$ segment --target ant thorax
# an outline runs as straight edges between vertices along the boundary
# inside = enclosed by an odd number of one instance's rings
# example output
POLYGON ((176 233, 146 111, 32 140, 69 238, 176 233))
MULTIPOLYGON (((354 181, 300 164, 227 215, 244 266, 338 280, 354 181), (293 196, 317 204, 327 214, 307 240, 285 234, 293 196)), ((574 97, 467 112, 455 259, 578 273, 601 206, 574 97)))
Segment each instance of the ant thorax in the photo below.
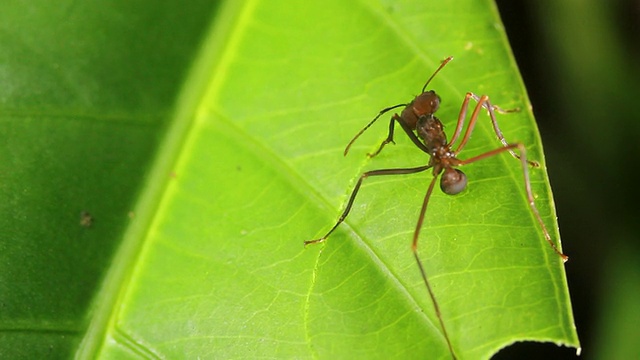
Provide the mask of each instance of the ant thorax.
POLYGON ((427 115, 424 115, 419 118, 416 129, 417 133, 424 143, 429 152, 432 156, 438 151, 447 146, 447 139, 443 129, 443 125, 439 119, 431 114, 427 115))

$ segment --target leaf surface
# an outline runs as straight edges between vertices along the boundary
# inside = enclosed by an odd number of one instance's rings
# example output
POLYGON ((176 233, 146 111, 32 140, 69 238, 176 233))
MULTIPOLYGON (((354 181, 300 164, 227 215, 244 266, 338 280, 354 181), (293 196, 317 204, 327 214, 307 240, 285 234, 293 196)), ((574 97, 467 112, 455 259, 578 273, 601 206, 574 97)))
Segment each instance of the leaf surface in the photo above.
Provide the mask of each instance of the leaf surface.
MULTIPOLYGON (((544 165, 530 172, 537 205, 555 241, 558 237, 552 199, 534 118, 495 9, 490 2, 331 1, 282 4, 257 0, 226 3, 215 17, 174 100, 165 137, 154 150, 153 163, 142 192, 135 200, 132 216, 95 303, 79 354, 98 357, 235 358, 275 357, 448 358, 449 354, 409 245, 424 194, 431 178, 431 173, 366 179, 348 220, 323 244, 303 248, 302 242, 325 234, 342 210, 359 174, 368 169, 421 166, 429 160, 397 128, 396 141, 373 160, 366 157, 387 134, 388 116, 383 117, 357 141, 346 158, 341 154, 346 144, 381 108, 412 100, 442 59, 452 54, 455 58, 429 85, 443 98, 438 116, 452 132, 465 91, 488 95, 503 108, 521 107, 521 112, 497 116, 507 140, 526 143, 529 156, 544 165)), ((562 262, 545 241, 527 205, 520 163, 506 153, 465 167, 470 187, 455 198, 437 192, 432 196, 419 248, 459 358, 486 358, 505 345, 526 339, 578 346, 562 262)), ((498 147, 488 118, 483 114, 461 158, 468 158, 498 147)), ((133 106, 121 122, 133 128, 139 119, 133 106)))

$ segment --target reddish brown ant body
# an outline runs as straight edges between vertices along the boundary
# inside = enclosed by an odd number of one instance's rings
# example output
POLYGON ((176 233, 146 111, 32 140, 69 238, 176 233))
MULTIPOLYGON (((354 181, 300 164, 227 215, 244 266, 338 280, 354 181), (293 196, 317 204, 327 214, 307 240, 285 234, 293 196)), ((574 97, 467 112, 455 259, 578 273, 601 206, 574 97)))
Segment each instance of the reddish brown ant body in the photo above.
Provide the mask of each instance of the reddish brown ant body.
POLYGON ((414 233, 411 248, 430 296, 445 339, 452 357, 456 357, 436 299, 417 251, 418 238, 423 224, 427 207, 437 179, 441 176, 440 187, 443 192, 450 195, 458 194, 466 188, 467 182, 466 176, 458 167, 497 155, 506 151, 521 162, 527 197, 530 208, 543 232, 545 239, 564 262, 569 258, 560 252, 552 241, 549 233, 536 207, 528 175, 528 166, 539 167, 537 162, 527 160, 525 146, 520 143, 508 144, 498 126, 494 111, 505 113, 519 110, 504 110, 491 104, 487 95, 478 96, 470 92, 467 93, 461 107, 453 137, 448 141, 441 122, 434 114, 439 109, 440 99, 434 90, 425 91, 430 81, 453 57, 448 57, 425 83, 421 94, 415 97, 410 103, 395 105, 384 109, 351 140, 345 148, 344 155, 348 153, 351 146, 360 135, 365 131, 382 115, 396 108, 405 106, 400 115, 394 114, 391 118, 387 137, 375 152, 367 155, 373 157, 380 153, 386 144, 394 142, 393 138, 395 122, 399 123, 407 135, 418 148, 429 155, 430 159, 427 165, 411 168, 398 168, 367 171, 361 175, 353 190, 344 210, 337 222, 322 238, 305 241, 305 245, 322 242, 342 223, 349 213, 364 179, 371 176, 410 174, 417 173, 432 169, 433 177, 427 189, 414 233), (467 143, 483 107, 488 111, 495 133, 503 146, 471 158, 463 160, 457 157, 467 143), (459 143, 454 146, 461 134, 471 98, 478 101, 471 116, 466 130, 459 143))

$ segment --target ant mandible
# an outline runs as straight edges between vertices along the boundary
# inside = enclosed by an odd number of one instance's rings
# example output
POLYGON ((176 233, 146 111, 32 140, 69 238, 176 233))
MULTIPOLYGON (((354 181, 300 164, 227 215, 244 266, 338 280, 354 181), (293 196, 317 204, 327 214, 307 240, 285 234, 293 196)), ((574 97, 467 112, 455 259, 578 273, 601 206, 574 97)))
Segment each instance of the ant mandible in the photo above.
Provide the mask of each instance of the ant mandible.
POLYGON ((473 163, 508 151, 513 157, 521 161, 526 193, 529 206, 541 229, 546 241, 565 263, 569 258, 559 251, 552 239, 535 205, 528 172, 528 166, 539 167, 538 162, 526 160, 526 148, 520 143, 507 143, 498 125, 495 115, 495 111, 503 113, 518 111, 518 109, 506 110, 491 104, 487 95, 478 96, 471 92, 467 92, 461 107, 453 137, 448 141, 441 122, 434 114, 439 109, 440 99, 434 90, 424 91, 435 75, 454 57, 447 57, 422 87, 422 93, 409 103, 395 105, 384 109, 370 122, 349 142, 344 151, 345 157, 356 139, 374 123, 382 115, 396 108, 404 107, 400 115, 394 114, 391 118, 387 137, 374 153, 368 153, 369 158, 379 154, 387 143, 393 143, 395 121, 399 124, 410 139, 418 148, 429 155, 430 159, 427 165, 410 168, 383 169, 368 171, 362 174, 356 184, 341 216, 332 228, 321 238, 304 242, 304 246, 325 241, 344 220, 350 212, 356 196, 364 179, 373 176, 412 174, 432 169, 433 177, 427 189, 415 229, 411 248, 428 291, 450 352, 453 358, 456 358, 436 299, 417 251, 418 240, 429 201, 437 179, 441 176, 440 187, 443 192, 450 195, 455 195, 463 191, 467 184, 466 175, 456 167, 473 163), (488 111, 495 133, 502 144, 500 147, 465 160, 456 158, 467 143, 473 131, 479 115, 483 107, 488 111), (466 130, 458 145, 454 146, 461 134, 471 99, 477 100, 477 104, 472 113, 466 130))

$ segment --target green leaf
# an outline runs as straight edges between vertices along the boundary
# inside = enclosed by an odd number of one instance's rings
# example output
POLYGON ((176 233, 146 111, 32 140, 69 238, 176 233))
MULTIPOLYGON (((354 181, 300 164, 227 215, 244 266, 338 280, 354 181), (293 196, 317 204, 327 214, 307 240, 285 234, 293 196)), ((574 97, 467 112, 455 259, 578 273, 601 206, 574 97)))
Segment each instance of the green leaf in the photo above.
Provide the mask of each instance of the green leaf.
MULTIPOLYGON (((11 84, 29 83, 33 97, 24 101, 5 90, 4 127, 20 135, 2 152, 14 162, 1 173, 11 175, 2 191, 4 219, 22 220, 15 231, 17 245, 5 244, 25 259, 11 263, 11 271, 43 275, 43 282, 4 292, 4 302, 13 306, 2 318, 8 329, 16 324, 15 339, 2 345, 40 342, 54 334, 58 354, 74 350, 78 357, 246 358, 265 357, 449 358, 450 354, 409 246, 424 193, 432 176, 428 173, 366 180, 347 220, 324 244, 303 248, 303 241, 323 235, 336 220, 359 174, 368 169, 421 166, 429 160, 397 129, 396 142, 372 160, 364 156, 385 138, 388 122, 386 115, 357 141, 346 158, 341 154, 348 140, 382 108, 411 100, 442 59, 452 54, 455 58, 429 85, 443 98, 437 115, 452 132, 466 90, 488 95, 503 108, 521 107, 521 112, 497 116, 506 139, 526 143, 529 156, 544 165, 530 171, 537 205, 556 242, 558 235, 541 145, 531 110, 494 6, 489 2, 341 1, 275 3, 257 0, 225 3, 219 11, 204 4, 156 7, 139 2, 134 9, 121 4, 99 21, 72 8, 74 39, 83 39, 86 24, 105 27, 84 40, 99 45, 99 34, 108 40, 106 50, 84 44, 81 49, 110 57, 95 64, 52 43, 43 45, 67 56, 64 72, 56 69, 54 56, 38 60, 51 66, 25 80, 13 78, 11 84), (29 295, 49 292, 58 304, 30 299, 41 312, 16 311, 29 295), (84 209, 96 217, 92 227, 81 227, 79 215, 84 209), (65 260, 48 260, 49 254, 67 253, 65 260), (24 232, 31 223, 35 233, 24 232), (28 247, 37 238, 39 247, 28 247)), ((486 358, 514 341, 537 340, 578 347, 563 266, 546 242, 527 206, 520 163, 506 153, 465 167, 470 188, 456 197, 434 192, 418 247, 459 358, 486 358)), ((461 158, 468 158, 500 146, 484 113, 461 158)), ((2 289, 14 289, 14 280, 5 276, 2 289)))

